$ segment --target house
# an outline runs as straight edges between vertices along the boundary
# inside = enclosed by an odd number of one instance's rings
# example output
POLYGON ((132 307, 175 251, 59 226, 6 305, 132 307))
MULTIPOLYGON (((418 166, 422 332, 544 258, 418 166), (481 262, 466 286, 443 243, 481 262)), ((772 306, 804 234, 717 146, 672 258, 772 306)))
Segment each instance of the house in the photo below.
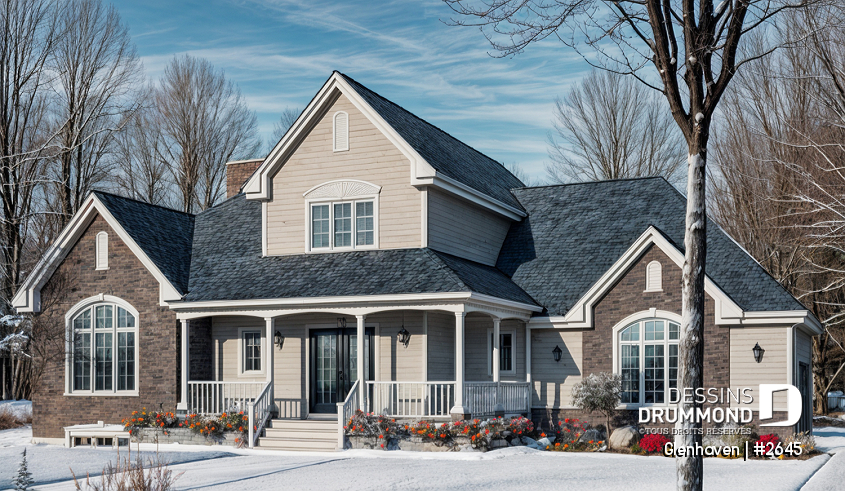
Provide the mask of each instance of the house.
MULTIPOLYGON (((685 199, 662 178, 636 179, 528 188, 497 162, 342 74, 335 71, 266 159, 228 164, 228 200, 195 216, 97 191, 90 196, 13 299, 15 308, 51 319, 67 331, 66 355, 50 365, 33 400, 35 441, 59 441, 66 426, 100 421, 115 422, 141 407, 213 413, 246 406, 259 429, 253 442, 284 448, 334 448, 336 439, 308 443, 323 431, 336 432, 336 421, 358 407, 402 418, 442 418, 524 413, 539 421, 581 415, 571 402, 571 387, 589 373, 612 372, 623 375, 623 415, 644 406, 665 407, 676 383, 685 199)), ((794 384, 803 392, 805 413, 797 428, 809 427, 813 336, 821 332, 818 320, 712 221, 708 227, 704 385, 731 390, 763 383, 794 384), (759 362, 751 351, 757 344, 766 351, 759 362)), ((775 395, 775 411, 786 410, 786 400, 775 395)))

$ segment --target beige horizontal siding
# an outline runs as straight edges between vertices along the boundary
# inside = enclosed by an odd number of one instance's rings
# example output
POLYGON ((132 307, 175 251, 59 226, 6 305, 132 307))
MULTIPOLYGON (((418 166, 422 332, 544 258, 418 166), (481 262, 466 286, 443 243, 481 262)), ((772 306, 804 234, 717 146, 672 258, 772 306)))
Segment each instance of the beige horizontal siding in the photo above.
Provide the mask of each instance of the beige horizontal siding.
MULTIPOLYGON (((736 390, 747 387, 752 389, 751 393, 755 403, 759 400, 757 386, 761 384, 784 384, 788 382, 787 373, 787 343, 791 342, 789 329, 785 327, 745 327, 741 328, 732 328, 730 332, 730 371, 731 389, 736 390), (761 364, 755 361, 752 350, 756 342, 765 350, 761 364)), ((774 410, 786 410, 786 392, 779 392, 774 394, 774 410)), ((737 405, 733 400, 731 405, 737 405)))
POLYGON ((532 407, 558 408, 571 406, 571 392, 574 385, 582 380, 582 331, 567 331, 544 329, 531 331, 532 349, 531 347, 532 359, 531 365, 533 386, 532 407), (562 349, 562 354, 560 362, 555 362, 552 353, 556 345, 562 349))
MULTIPOLYGON (((494 326, 491 317, 481 315, 467 315, 465 329, 465 380, 470 382, 475 381, 492 381, 493 378, 488 368, 492 351, 488 351, 488 336, 494 326)), ((514 332, 513 347, 516 359, 515 368, 515 373, 511 374, 500 373, 500 381, 525 381, 525 341, 524 326, 521 322, 513 320, 506 320, 501 323, 500 328, 502 332, 514 332)))
POLYGON ((378 336, 379 350, 379 381, 408 381, 415 382, 424 380, 423 361, 425 339, 423 332, 423 315, 421 311, 405 311, 404 321, 401 311, 375 314, 367 317, 367 323, 371 322, 378 323, 380 336, 378 336), (409 343, 407 347, 398 342, 397 335, 404 322, 405 329, 411 334, 409 343))
POLYGON ((488 265, 495 265, 500 249, 509 229, 510 221, 483 209, 466 201, 431 187, 428 192, 428 243, 431 248, 488 265))
MULTIPOLYGON (((265 332, 265 323, 263 319, 247 317, 213 317, 212 322, 212 338, 214 350, 213 369, 215 380, 222 381, 266 381, 266 375, 245 376, 240 374, 239 357, 240 344, 239 339, 239 330, 245 328, 265 332)), ((262 363, 265 363, 266 358, 262 358, 262 363)))
POLYGON ((430 312, 428 316, 428 381, 455 381, 455 318, 453 314, 430 312))
POLYGON ((421 243, 421 208, 420 191, 410 185, 410 161, 342 94, 305 138, 281 169, 273 178, 273 199, 267 204, 267 229, 268 255, 305 253, 307 229, 304 193, 313 187, 328 181, 343 179, 358 179, 382 186, 378 208, 378 230, 380 247, 385 249, 394 248, 419 247, 421 243), (349 114, 349 151, 332 151, 332 117, 340 109, 349 114))

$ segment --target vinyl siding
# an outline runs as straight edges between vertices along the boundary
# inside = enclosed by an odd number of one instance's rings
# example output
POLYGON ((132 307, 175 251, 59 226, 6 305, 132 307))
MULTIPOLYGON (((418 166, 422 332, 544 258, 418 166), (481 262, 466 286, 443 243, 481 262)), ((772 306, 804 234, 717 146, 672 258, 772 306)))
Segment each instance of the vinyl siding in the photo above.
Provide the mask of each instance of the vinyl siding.
MULTIPOLYGON (((751 393, 755 402, 759 400, 757 388, 758 384, 783 384, 788 383, 787 374, 787 343, 791 342, 790 335, 790 329, 783 327, 745 327, 731 329, 730 344, 730 363, 731 389, 736 390, 747 387, 752 389, 751 393), (755 361, 752 350, 756 342, 765 350, 761 364, 755 361)), ((774 410, 786 410, 786 392, 779 392, 774 394, 774 410)), ((733 400, 731 405, 737 405, 733 400)))
POLYGON ((273 198, 267 206, 267 251, 269 255, 305 253, 307 231, 306 206, 303 194, 313 187, 329 181, 343 179, 358 179, 382 186, 379 197, 378 222, 379 245, 382 249, 416 247, 421 245, 421 208, 420 191, 410 185, 410 161, 342 94, 311 130, 273 179, 273 198), (349 150, 337 152, 332 151, 332 117, 339 110, 347 112, 349 117, 349 150))
MULTIPOLYGON (((306 332, 305 327, 308 317, 302 316, 277 318, 275 322, 275 329, 279 331, 284 338, 281 350, 274 346, 274 398, 279 411, 279 418, 300 418, 307 414, 307 409, 306 377, 309 372, 305 369, 306 351, 306 332)), ((332 318, 325 321, 331 322, 332 318)))
POLYGON ((495 265, 502 245, 510 226, 510 221, 459 198, 433 188, 428 189, 428 243, 431 248, 450 254, 488 265, 495 265))
MULTIPOLYGON (((219 381, 265 381, 267 376, 263 373, 255 375, 241 375, 239 367, 239 350, 241 349, 239 339, 239 330, 246 328, 263 332, 265 327, 264 319, 248 317, 213 317, 212 322, 212 341, 214 353, 212 362, 214 378, 219 381)), ((266 358, 262 356, 262 368, 266 369, 266 358)))
POLYGON ((397 335, 403 324, 403 317, 401 311, 375 314, 367 317, 367 323, 379 323, 379 333, 378 340, 379 346, 378 381, 401 381, 418 382, 424 380, 423 363, 424 346, 426 341, 423 332, 423 314, 419 311, 406 311, 404 319, 404 327, 412 334, 407 348, 398 342, 397 335))
POLYGON ((559 408, 571 406, 571 388, 582 379, 582 331, 541 330, 532 330, 531 336, 532 346, 532 360, 531 364, 533 388, 532 399, 532 407, 559 408), (560 362, 555 362, 552 353, 556 345, 562 349, 562 354, 560 362))
POLYGON ((455 381, 455 316, 451 314, 429 312, 428 317, 428 381, 455 381))
MULTIPOLYGON (((474 382, 492 381, 493 378, 488 369, 491 353, 488 349, 488 333, 493 327, 492 319, 488 316, 474 315, 466 316, 465 333, 465 381, 474 382)), ((515 354, 516 369, 514 374, 501 373, 500 380, 505 381, 525 381, 525 340, 524 325, 520 322, 513 320, 506 320, 501 322, 500 331, 505 332, 514 332, 513 347, 515 354)))

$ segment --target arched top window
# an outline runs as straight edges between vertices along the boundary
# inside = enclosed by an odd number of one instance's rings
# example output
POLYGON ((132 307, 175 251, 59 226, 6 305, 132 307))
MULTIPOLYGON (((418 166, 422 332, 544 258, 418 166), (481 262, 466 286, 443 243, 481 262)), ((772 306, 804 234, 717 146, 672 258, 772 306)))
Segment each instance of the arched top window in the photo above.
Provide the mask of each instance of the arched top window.
POLYGON ((334 114, 333 121, 333 151, 344 151, 349 149, 349 140, 348 115, 345 111, 339 111, 334 114))
POLYGON ((660 262, 655 260, 649 263, 646 268, 646 285, 645 292, 653 292, 662 291, 662 268, 660 262))
POLYGON ((100 270, 105 270, 109 268, 108 263, 108 234, 104 230, 96 234, 95 253, 95 269, 100 270))
POLYGON ((70 318, 69 324, 72 356, 68 368, 68 392, 74 394, 116 394, 137 393, 138 361, 138 321, 134 309, 119 302, 104 301, 86 305, 70 318))
POLYGON ((630 324, 617 333, 617 372, 622 376, 622 404, 665 404, 670 400, 669 388, 677 388, 678 362, 678 346, 680 327, 679 323, 665 319, 648 318, 630 324))

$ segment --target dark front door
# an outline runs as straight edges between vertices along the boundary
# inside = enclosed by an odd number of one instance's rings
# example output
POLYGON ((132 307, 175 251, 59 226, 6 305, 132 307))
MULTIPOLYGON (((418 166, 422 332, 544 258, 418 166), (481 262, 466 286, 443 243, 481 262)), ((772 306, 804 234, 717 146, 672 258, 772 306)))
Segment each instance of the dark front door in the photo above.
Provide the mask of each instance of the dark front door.
MULTIPOLYGON (((357 379, 357 373, 359 357, 358 352, 357 332, 355 328, 312 330, 310 336, 311 358, 311 413, 337 413, 337 402, 343 402, 352 386, 357 379)), ((371 380, 373 371, 372 329, 366 329, 365 334, 363 356, 359 358, 364 362, 365 379, 371 380)))

